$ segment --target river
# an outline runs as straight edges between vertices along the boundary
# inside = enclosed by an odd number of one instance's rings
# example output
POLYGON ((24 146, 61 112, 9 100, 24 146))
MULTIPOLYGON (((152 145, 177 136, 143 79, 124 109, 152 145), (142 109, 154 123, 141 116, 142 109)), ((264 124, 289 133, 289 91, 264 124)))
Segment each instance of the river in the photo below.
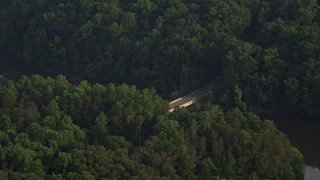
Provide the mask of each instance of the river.
POLYGON ((290 140, 292 145, 296 147, 300 150, 304 157, 305 164, 304 179, 307 180, 320 180, 320 141, 319 143, 320 137, 320 119, 293 114, 266 113, 261 113, 262 117, 265 119, 270 119, 274 121, 278 129, 283 132, 287 134, 290 140))

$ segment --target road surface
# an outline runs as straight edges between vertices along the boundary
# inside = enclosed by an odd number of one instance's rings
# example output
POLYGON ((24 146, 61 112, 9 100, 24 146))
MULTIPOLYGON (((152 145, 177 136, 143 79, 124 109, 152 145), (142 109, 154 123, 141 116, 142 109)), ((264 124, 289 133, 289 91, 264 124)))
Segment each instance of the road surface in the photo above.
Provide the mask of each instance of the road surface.
POLYGON ((213 87, 213 85, 211 84, 209 84, 205 86, 183 97, 177 99, 169 103, 169 111, 171 112, 175 109, 181 107, 186 107, 192 104, 197 100, 208 93, 213 87))

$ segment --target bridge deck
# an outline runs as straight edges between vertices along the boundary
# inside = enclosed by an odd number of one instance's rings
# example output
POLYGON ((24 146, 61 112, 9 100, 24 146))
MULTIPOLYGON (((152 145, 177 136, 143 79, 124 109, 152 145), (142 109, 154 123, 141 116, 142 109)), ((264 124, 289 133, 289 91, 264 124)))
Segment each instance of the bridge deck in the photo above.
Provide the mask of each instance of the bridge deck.
POLYGON ((171 112, 175 109, 179 107, 186 107, 192 104, 197 100, 208 93, 213 87, 213 85, 211 84, 207 84, 209 85, 204 86, 201 88, 183 97, 177 99, 169 103, 169 111, 171 112))

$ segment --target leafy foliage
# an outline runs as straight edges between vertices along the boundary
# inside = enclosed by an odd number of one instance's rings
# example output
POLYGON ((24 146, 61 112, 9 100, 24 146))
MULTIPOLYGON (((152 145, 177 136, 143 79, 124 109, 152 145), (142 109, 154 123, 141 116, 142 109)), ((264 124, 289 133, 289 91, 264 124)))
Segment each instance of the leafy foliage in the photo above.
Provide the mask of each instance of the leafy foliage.
MULTIPOLYGON (((209 104, 199 109, 180 109, 168 115, 168 105, 151 89, 137 90, 134 86, 109 84, 107 85, 93 84, 83 81, 78 85, 71 85, 62 75, 54 79, 36 75, 31 77, 24 77, 16 82, 11 81, 0 76, 0 99, 6 100, 0 104, 0 176, 3 180, 7 178, 22 179, 169 179, 220 179, 225 178, 250 179, 273 179, 294 178, 300 176, 302 172, 303 158, 299 151, 291 146, 286 136, 277 130, 272 122, 267 120, 262 121, 253 113, 244 113, 238 108, 225 112, 218 106, 209 104)), ((242 107, 240 90, 236 88, 236 103, 242 107)))
POLYGON ((43 0, 32 1, 10 0, 2 0, 0 10, 0 50, 16 55, 48 72, 55 74, 64 74, 71 78, 93 79, 104 82, 127 83, 134 84, 140 88, 153 87, 164 96, 194 89, 216 78, 217 75, 221 76, 225 94, 231 96, 235 85, 242 89, 245 102, 249 107, 264 108, 274 108, 299 112, 311 115, 319 115, 319 58, 320 24, 319 1, 313 0, 288 0, 284 1, 272 0, 253 0, 249 1, 237 0, 210 0, 204 1, 182 0, 161 0, 157 1, 143 0, 128 1, 124 0, 103 0, 95 1, 91 0, 71 1, 57 0, 48 2, 43 0), (297 84, 292 84, 294 78, 297 84))

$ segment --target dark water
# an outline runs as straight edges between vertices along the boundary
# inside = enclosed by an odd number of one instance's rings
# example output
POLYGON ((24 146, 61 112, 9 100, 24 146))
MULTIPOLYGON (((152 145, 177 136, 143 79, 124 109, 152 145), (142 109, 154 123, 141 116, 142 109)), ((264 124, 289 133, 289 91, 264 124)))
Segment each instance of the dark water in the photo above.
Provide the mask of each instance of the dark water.
POLYGON ((298 115, 292 114, 287 115, 275 113, 262 113, 261 116, 265 119, 270 119, 274 121, 279 130, 287 134, 290 140, 292 145, 298 148, 304 156, 305 166, 305 175, 304 180, 320 180, 320 119, 298 115))

